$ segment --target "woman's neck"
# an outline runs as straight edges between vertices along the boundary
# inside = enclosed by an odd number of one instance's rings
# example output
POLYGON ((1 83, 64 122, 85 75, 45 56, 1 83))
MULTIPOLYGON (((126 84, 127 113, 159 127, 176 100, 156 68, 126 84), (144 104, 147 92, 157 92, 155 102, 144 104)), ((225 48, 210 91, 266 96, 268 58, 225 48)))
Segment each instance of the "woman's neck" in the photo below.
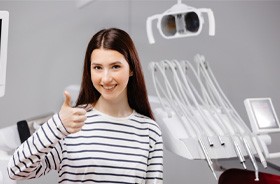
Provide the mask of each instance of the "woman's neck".
POLYGON ((97 101, 95 105, 94 106, 95 109, 101 112, 109 115, 115 117, 125 117, 130 115, 133 111, 129 105, 127 100, 115 101, 114 102, 106 100, 101 96, 97 101))

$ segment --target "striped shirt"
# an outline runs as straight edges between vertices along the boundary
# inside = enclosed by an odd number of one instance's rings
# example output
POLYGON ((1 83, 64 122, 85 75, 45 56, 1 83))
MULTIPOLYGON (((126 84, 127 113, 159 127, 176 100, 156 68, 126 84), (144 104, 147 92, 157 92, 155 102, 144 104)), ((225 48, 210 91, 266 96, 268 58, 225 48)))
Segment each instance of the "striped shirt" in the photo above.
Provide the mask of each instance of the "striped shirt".
POLYGON ((72 134, 67 133, 57 113, 47 122, 44 124, 16 150, 8 165, 8 173, 11 179, 21 180, 26 179, 37 178, 47 173, 51 170, 57 170, 59 177, 58 183, 76 183, 129 184, 163 184, 163 145, 161 133, 158 125, 153 120, 134 111, 130 116, 122 118, 118 118, 107 115, 93 109, 87 113, 87 118, 85 124, 79 132, 72 134))

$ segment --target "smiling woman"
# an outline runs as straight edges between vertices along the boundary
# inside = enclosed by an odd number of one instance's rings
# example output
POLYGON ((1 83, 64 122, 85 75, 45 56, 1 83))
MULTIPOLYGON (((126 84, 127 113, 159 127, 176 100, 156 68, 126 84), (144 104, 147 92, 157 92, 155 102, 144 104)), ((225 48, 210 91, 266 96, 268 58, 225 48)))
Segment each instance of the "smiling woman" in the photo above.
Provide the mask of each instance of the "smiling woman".
POLYGON ((46 174, 51 170, 57 170, 59 177, 59 183, 96 183, 159 184, 163 183, 163 145, 161 132, 153 116, 147 97, 147 93, 139 58, 132 40, 125 31, 114 28, 102 30, 95 34, 89 42, 85 56, 83 76, 80 93, 75 107, 71 107, 71 98, 68 92, 65 92, 65 101, 59 113, 55 114, 49 121, 44 124, 27 140, 16 150, 8 165, 9 177, 17 180, 36 178, 46 174))
POLYGON ((99 99, 95 105, 95 108, 102 108, 102 111, 106 112, 109 114, 116 116, 125 116, 132 113, 132 109, 128 106, 127 91, 127 86, 130 76, 132 76, 132 71, 131 71, 128 63, 122 54, 118 52, 113 50, 100 49, 96 49, 92 52, 91 59, 91 79, 94 86, 101 95, 99 99), (119 112, 110 112, 112 109, 112 104, 116 104, 118 107, 123 106, 123 108, 114 108, 119 112), (103 105, 106 103, 109 104, 107 108, 103 105))

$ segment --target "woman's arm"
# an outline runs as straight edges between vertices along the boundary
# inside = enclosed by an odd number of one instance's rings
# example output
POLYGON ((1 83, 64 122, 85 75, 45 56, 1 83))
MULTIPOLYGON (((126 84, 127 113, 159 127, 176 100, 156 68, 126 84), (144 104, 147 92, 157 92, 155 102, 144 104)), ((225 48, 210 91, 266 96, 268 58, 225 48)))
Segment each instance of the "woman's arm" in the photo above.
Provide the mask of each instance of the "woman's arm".
POLYGON ((59 169, 61 159, 62 155, 62 145, 60 141, 67 135, 69 134, 63 125, 58 114, 55 114, 49 121, 44 124, 31 136, 23 143, 22 143, 14 153, 8 164, 8 173, 11 179, 15 179, 18 180, 23 179, 27 179, 39 177, 47 173, 52 169, 59 169))
POLYGON ((49 121, 44 124, 30 137, 23 143, 19 147, 15 152, 9 162, 8 167, 8 173, 11 179, 16 179, 16 180, 33 178, 42 176, 48 172, 52 169, 59 169, 62 158, 62 151, 63 146, 61 143, 63 138, 67 136, 68 134, 73 133, 80 131, 84 124, 84 122, 87 118, 86 113, 86 109, 78 107, 74 108, 71 105, 71 97, 69 93, 64 91, 65 99, 63 104, 60 110, 59 114, 55 114, 49 121))
POLYGON ((150 149, 148 161, 148 166, 146 176, 146 184, 162 184, 163 182, 163 144, 161 135, 160 135, 152 148, 153 149, 150 149))

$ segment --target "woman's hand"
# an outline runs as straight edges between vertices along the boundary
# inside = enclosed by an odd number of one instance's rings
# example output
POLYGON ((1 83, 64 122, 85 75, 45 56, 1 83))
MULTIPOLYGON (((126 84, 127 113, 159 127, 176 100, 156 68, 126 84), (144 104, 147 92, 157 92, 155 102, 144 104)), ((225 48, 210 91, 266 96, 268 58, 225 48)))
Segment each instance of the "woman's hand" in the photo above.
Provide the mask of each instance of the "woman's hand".
POLYGON ((67 131, 72 134, 73 133, 75 133, 81 130, 82 126, 83 126, 85 121, 87 118, 86 113, 87 111, 83 108, 77 108, 79 107, 73 108, 71 105, 71 98, 70 94, 66 91, 64 93, 65 99, 63 104, 60 110, 59 115, 62 122, 67 131))

